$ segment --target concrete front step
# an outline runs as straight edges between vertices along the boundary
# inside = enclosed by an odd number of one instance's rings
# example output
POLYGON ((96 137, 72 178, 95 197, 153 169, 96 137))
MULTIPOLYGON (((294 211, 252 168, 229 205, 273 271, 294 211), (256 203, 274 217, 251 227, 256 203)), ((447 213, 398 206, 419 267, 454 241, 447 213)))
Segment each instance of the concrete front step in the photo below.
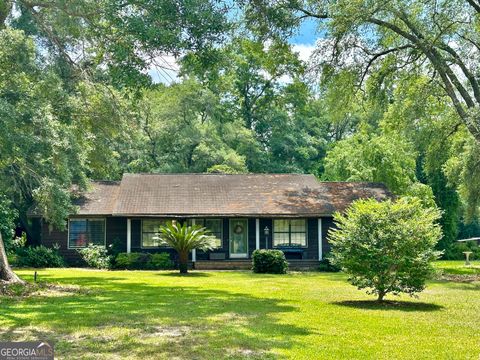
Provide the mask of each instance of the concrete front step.
MULTIPOLYGON (((250 258, 246 260, 204 260, 196 261, 195 265, 195 269, 200 270, 250 270, 252 267, 252 262, 250 258)), ((319 265, 319 260, 288 260, 290 270, 316 270, 319 265)))

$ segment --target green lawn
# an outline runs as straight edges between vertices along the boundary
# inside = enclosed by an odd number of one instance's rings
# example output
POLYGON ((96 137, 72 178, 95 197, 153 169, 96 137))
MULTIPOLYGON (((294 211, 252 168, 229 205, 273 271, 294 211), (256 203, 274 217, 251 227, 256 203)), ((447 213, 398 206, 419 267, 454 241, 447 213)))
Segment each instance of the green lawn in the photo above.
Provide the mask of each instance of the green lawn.
MULTIPOLYGON (((79 269, 39 270, 40 279, 51 282, 80 285, 82 290, 50 291, 24 299, 0 298, 0 340, 46 339, 54 341, 58 358, 77 359, 85 358, 192 359, 257 359, 283 358, 306 359, 369 359, 480 359, 480 283, 447 282, 443 281, 431 282, 418 300, 402 297, 399 303, 381 306, 367 300, 371 298, 347 284, 344 274, 310 273, 294 273, 286 275, 259 275, 246 272, 196 272, 186 277, 169 272, 135 271, 93 271, 79 269)), ((33 270, 22 270, 17 272, 28 280, 32 279, 33 270)))
POLYGON ((439 261, 435 262, 435 268, 443 270, 446 274, 461 275, 471 275, 480 274, 480 261, 476 260, 477 261, 471 261, 470 265, 468 266, 465 265, 465 261, 439 261))

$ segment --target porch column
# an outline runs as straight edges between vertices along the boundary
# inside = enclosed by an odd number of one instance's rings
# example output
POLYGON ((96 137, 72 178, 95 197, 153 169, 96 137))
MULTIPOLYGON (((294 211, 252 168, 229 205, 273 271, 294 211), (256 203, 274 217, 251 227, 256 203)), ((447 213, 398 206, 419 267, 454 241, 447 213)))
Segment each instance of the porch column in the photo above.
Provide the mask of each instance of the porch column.
POLYGON ((318 259, 321 260, 322 260, 323 256, 322 251, 322 218, 318 218, 318 259))
MULTIPOLYGON (((193 249, 192 252, 192 262, 196 262, 196 249, 193 249)), ((192 219, 192 226, 196 225, 195 224, 195 219, 192 219)))
POLYGON ((257 250, 260 249, 260 223, 259 218, 256 218, 256 223, 255 221, 256 227, 256 248, 257 250))
POLYGON ((127 218, 127 253, 131 253, 131 219, 129 218, 127 218))

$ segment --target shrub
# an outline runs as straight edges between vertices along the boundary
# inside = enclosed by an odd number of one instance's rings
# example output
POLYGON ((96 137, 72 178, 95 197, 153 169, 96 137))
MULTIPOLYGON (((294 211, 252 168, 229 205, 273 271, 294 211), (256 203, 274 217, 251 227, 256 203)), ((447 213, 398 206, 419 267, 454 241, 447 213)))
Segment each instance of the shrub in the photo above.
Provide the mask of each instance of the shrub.
POLYGON ((151 260, 152 255, 148 253, 121 253, 116 256, 115 262, 115 267, 121 269, 136 270, 147 269, 149 268, 149 264, 151 260))
POLYGON ((126 249, 124 241, 123 242, 120 238, 116 237, 112 242, 112 243, 108 245, 107 250, 109 255, 114 259, 120 253, 124 252, 126 249))
POLYGON ((107 269, 111 267, 111 256, 108 255, 108 251, 104 246, 89 244, 88 247, 81 249, 77 250, 80 254, 82 258, 89 267, 100 269, 107 269))
POLYGON ((61 267, 65 266, 64 260, 58 252, 58 248, 48 248, 42 245, 35 247, 29 247, 21 248, 17 249, 15 262, 16 266, 23 267, 32 267, 36 268, 53 267, 61 267))
POLYGON ((154 253, 156 254, 152 254, 150 261, 150 266, 148 266, 152 269, 161 270, 165 270, 174 269, 174 264, 172 260, 170 259, 170 255, 167 253, 154 253))
POLYGON ((168 253, 157 253, 153 254, 147 253, 119 253, 115 259, 115 267, 119 269, 138 270, 149 270, 147 269, 161 270, 174 269, 175 266, 168 253))
POLYGON ((288 267, 288 263, 283 252, 279 250, 267 250, 264 249, 260 250, 255 250, 252 255, 253 261, 253 271, 256 273, 262 273, 283 274, 287 272, 288 267))
POLYGON ((319 263, 318 271, 323 272, 339 272, 340 270, 341 269, 337 266, 333 265, 330 259, 328 258, 323 258, 319 263))
POLYGON ((384 297, 388 293, 398 294, 402 292, 412 295, 424 289, 426 279, 433 275, 434 271, 431 261, 437 259, 440 253, 434 250, 435 245, 441 237, 441 227, 436 223, 440 216, 440 211, 435 208, 425 208, 418 198, 404 198, 394 202, 390 201, 378 202, 373 199, 355 201, 344 214, 336 213, 333 218, 339 228, 329 231, 329 239, 332 245, 332 263, 349 274, 349 281, 360 289, 367 289, 369 293, 377 295, 380 302, 384 297))

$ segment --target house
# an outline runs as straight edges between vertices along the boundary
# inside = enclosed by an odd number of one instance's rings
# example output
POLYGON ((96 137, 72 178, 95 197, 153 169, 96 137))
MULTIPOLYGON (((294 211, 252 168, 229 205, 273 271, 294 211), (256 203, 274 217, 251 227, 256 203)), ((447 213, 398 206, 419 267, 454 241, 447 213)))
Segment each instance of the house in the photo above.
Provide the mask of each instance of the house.
POLYGON ((292 264, 314 266, 330 250, 326 235, 333 224, 333 214, 337 211, 343 211, 354 200, 364 198, 386 199, 392 195, 383 184, 354 182, 320 182, 313 175, 293 174, 245 174, 237 175, 215 174, 125 174, 121 181, 94 181, 90 190, 77 199, 78 212, 69 217, 66 231, 53 230, 41 218, 38 243, 48 246, 59 245, 61 254, 72 264, 79 260, 78 250, 90 243, 101 245, 116 244, 123 252, 170 252, 175 256, 172 250, 161 246, 156 236, 159 226, 170 220, 185 221, 191 224, 200 224, 210 229, 217 239, 216 248, 208 252, 192 251, 191 260, 197 268, 234 268, 248 267, 254 249, 282 249, 292 264))

